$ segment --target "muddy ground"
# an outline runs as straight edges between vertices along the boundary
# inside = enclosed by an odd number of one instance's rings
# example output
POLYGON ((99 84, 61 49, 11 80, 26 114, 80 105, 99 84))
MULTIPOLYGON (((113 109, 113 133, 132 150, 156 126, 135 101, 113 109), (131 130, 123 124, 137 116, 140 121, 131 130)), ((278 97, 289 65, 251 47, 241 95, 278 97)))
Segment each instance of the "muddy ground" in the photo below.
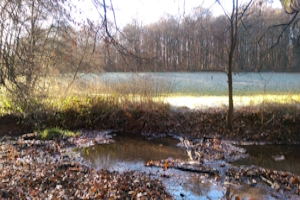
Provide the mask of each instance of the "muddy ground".
POLYGON ((70 130, 89 129, 114 129, 127 132, 146 133, 173 133, 185 135, 191 138, 208 137, 216 137, 222 139, 228 139, 238 141, 264 141, 272 143, 283 143, 288 144, 300 142, 300 114, 281 111, 265 113, 255 112, 245 109, 241 109, 234 112, 234 131, 230 132, 226 126, 226 109, 215 109, 203 111, 180 110, 162 110, 149 111, 141 110, 121 110, 102 112, 93 112, 85 114, 76 113, 75 111, 60 113, 39 113, 29 114, 25 116, 17 114, 10 114, 0 117, 0 136, 7 135, 15 136, 49 127, 59 127, 70 130))

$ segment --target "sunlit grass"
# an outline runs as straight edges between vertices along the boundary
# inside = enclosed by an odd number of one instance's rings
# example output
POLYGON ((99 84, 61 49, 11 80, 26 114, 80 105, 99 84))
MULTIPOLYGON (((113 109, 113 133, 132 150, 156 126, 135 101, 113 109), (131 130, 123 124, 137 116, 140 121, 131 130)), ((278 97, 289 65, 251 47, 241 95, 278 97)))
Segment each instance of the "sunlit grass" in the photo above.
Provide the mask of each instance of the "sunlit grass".
MULTIPOLYGON (((212 89, 206 88, 200 88, 200 86, 191 84, 191 90, 186 92, 178 92, 178 83, 165 80, 161 78, 157 79, 149 77, 145 78, 133 75, 128 79, 122 79, 111 82, 111 80, 93 81, 88 81, 83 78, 76 79, 74 83, 70 85, 71 77, 65 76, 58 76, 48 77, 38 83, 35 92, 37 95, 25 102, 10 99, 5 90, 1 87, 0 104, 0 114, 15 112, 24 113, 38 111, 65 112, 63 111, 73 110, 79 113, 84 113, 88 110, 102 109, 107 110, 109 109, 142 107, 144 109, 152 109, 159 104, 175 107, 184 107, 192 109, 200 109, 222 107, 228 107, 228 100, 227 91, 225 86, 216 87, 212 89), (30 104, 30 106, 25 106, 25 104, 30 104)), ((299 107, 300 101, 300 94, 291 92, 268 90, 264 91, 252 89, 250 90, 245 89, 241 90, 234 90, 234 96, 233 98, 235 107, 254 107, 276 105, 277 107, 281 105, 289 105, 299 107)))
MULTIPOLYGON (((219 107, 228 106, 228 96, 203 96, 199 97, 193 96, 169 96, 171 97, 157 98, 153 98, 154 101, 159 101, 163 100, 165 103, 169 103, 171 106, 178 107, 186 107, 191 109, 198 108, 219 107)), ((300 94, 288 95, 281 95, 267 94, 265 95, 237 96, 233 96, 234 105, 238 107, 253 106, 259 106, 263 104, 278 104, 276 105, 285 104, 300 104, 300 94)))
POLYGON ((78 132, 73 132, 68 130, 64 130, 57 127, 53 127, 51 128, 47 128, 42 131, 39 132, 39 135, 42 140, 52 140, 56 138, 68 138, 73 137, 80 136, 80 133, 78 132))

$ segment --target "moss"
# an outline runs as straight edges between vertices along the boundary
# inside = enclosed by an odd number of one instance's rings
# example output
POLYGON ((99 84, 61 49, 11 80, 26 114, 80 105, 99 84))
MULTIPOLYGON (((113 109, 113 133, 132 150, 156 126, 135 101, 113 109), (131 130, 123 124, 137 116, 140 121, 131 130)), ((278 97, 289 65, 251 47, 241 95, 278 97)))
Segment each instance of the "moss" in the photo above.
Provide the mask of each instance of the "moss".
POLYGON ((53 127, 51 128, 47 128, 40 132, 40 138, 43 140, 52 140, 58 138, 63 138, 76 137, 80 135, 80 133, 78 132, 74 132, 66 130, 61 129, 57 127, 53 127))

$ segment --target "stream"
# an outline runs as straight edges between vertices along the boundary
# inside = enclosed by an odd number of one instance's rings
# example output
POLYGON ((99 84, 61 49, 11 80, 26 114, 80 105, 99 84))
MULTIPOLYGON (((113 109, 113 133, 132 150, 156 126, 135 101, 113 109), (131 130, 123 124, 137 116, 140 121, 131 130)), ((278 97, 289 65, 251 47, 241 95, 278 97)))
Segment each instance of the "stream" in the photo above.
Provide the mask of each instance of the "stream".
MULTIPOLYGON (((149 140, 144 139, 141 135, 123 134, 114 134, 113 138, 116 143, 97 145, 92 147, 80 149, 80 154, 86 161, 90 162, 91 166, 96 169, 107 169, 113 171, 124 171, 133 170, 149 174, 154 178, 160 178, 170 194, 176 199, 225 199, 229 194, 231 198, 238 196, 242 199, 276 199, 273 194, 273 191, 266 187, 255 187, 241 183, 236 184, 232 183, 216 181, 214 177, 210 177, 205 174, 181 171, 174 169, 168 169, 164 171, 162 168, 150 167, 145 167, 144 164, 151 160, 158 160, 170 158, 174 159, 189 160, 185 149, 178 147, 178 139, 168 137, 149 140)), ((276 145, 254 146, 243 146, 247 151, 250 157, 233 162, 232 165, 255 165, 280 170, 290 171, 296 174, 300 172, 299 146, 280 146, 276 145), (285 155, 286 160, 278 162, 271 157, 275 154, 280 154, 285 155)))
POLYGON ((250 157, 241 159, 234 162, 231 164, 238 165, 255 165, 275 170, 279 170, 288 171, 293 173, 299 176, 300 174, 300 145, 250 145, 241 147, 245 148, 250 157), (275 161, 276 154, 279 157, 284 156, 284 160, 280 161, 275 161))

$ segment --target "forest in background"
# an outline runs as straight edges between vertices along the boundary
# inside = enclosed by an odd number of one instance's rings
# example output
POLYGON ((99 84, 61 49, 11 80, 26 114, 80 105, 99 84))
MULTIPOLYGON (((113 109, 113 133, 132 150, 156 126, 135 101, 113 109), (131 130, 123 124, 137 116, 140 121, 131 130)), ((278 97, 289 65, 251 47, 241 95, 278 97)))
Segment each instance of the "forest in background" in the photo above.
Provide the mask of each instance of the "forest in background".
MULTIPOLYGON (((80 11, 72 1, 40 1, 36 0, 26 1, 12 1, 6 0, 0 2, 0 83, 3 93, 7 92, 22 99, 27 99, 34 94, 42 97, 44 91, 48 91, 53 82, 52 78, 61 75, 67 77, 66 94, 81 73, 124 72, 164 72, 227 71, 231 74, 227 65, 229 61, 228 55, 231 43, 231 31, 232 26, 226 15, 215 16, 210 10, 199 6, 191 14, 179 15, 166 15, 156 23, 145 25, 140 20, 135 20, 121 28, 117 26, 117 19, 111 18, 106 18, 106 12, 114 12, 111 7, 103 5, 98 1, 93 1, 99 12, 99 19, 93 21, 86 18, 76 19, 76 14, 80 11)), ((299 72, 300 48, 299 19, 294 15, 289 15, 282 9, 274 9, 267 3, 254 0, 236 7, 238 15, 236 32, 236 49, 232 58, 232 72, 255 72, 262 71, 299 72)))
MULTIPOLYGON (((82 68, 83 72, 96 66, 96 69, 101 69, 107 72, 112 71, 118 71, 127 72, 131 71, 148 72, 168 72, 181 71, 185 72, 194 71, 224 71, 228 62, 226 47, 229 43, 229 38, 228 23, 225 15, 215 17, 206 9, 200 7, 195 9, 193 15, 188 15, 183 18, 172 16, 166 16, 159 21, 153 24, 144 26, 136 20, 124 27, 120 33, 113 35, 116 41, 105 38, 97 43, 93 63, 86 63, 86 66, 82 68), (125 53, 112 44, 117 43, 126 49, 125 53)), ((238 72, 274 71, 281 72, 299 72, 300 54, 300 34, 299 23, 297 22, 292 26, 283 31, 292 16, 286 14, 283 9, 276 9, 269 7, 252 6, 244 15, 247 15, 239 26, 238 45, 234 56, 233 71, 238 72)), ((66 65, 62 63, 61 68, 66 65)))

